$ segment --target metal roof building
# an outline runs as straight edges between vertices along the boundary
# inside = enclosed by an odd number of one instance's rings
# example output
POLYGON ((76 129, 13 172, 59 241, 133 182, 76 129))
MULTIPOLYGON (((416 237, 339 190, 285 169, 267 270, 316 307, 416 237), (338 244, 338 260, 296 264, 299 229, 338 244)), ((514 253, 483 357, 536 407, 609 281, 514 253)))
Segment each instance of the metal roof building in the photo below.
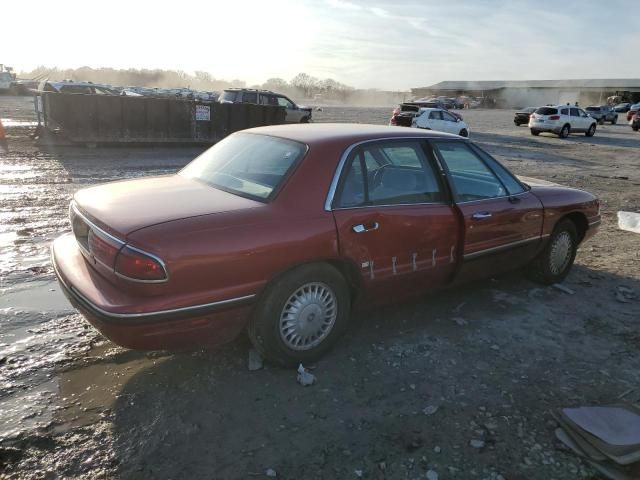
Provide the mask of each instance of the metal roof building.
POLYGON ((431 86, 411 89, 413 95, 417 97, 436 96, 455 97, 461 95, 493 98, 498 106, 513 107, 519 106, 555 104, 578 101, 583 104, 590 103, 605 103, 608 96, 621 95, 631 101, 640 101, 640 79, 569 79, 567 80, 538 80, 516 81, 444 81, 431 86))

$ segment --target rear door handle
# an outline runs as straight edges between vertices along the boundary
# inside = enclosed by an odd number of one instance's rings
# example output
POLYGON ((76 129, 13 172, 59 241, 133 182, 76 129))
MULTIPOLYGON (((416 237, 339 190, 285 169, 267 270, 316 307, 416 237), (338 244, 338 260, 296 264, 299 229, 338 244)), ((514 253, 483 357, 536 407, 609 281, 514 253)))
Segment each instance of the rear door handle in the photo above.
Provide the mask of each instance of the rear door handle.
POLYGON ((366 225, 362 224, 358 224, 353 226, 352 229, 355 233, 362 233, 376 230, 380 227, 378 222, 373 222, 372 224, 366 225))
POLYGON ((484 211, 480 211, 482 212, 477 212, 472 215, 472 218, 475 220, 482 220, 487 219, 492 217, 492 215, 490 212, 484 211))

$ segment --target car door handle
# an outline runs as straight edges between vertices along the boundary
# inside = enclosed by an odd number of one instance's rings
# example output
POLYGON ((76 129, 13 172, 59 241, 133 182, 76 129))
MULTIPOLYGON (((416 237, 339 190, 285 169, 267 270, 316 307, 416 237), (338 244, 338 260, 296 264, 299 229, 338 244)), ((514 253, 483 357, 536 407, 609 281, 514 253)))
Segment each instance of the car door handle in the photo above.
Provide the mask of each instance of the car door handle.
POLYGON ((482 220, 487 219, 492 217, 492 215, 491 213, 486 211, 481 211, 483 212, 477 212, 472 215, 472 218, 475 220, 482 220))
POLYGON ((373 222, 372 224, 366 225, 362 224, 358 224, 353 226, 352 229, 355 233, 362 233, 376 230, 380 227, 378 222, 373 222))

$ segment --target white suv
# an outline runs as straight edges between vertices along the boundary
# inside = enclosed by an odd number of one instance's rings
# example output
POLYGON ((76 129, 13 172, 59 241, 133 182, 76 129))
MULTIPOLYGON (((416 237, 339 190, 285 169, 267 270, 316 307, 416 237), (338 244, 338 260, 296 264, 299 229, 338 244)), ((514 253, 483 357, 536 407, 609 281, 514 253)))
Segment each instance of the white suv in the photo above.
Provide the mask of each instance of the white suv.
POLYGON ((565 105, 558 106, 547 106, 537 108, 534 113, 530 115, 529 126, 532 135, 538 135, 542 132, 550 132, 556 134, 561 138, 566 138, 572 133, 585 133, 589 138, 595 134, 597 121, 586 113, 585 111, 575 106, 565 105))

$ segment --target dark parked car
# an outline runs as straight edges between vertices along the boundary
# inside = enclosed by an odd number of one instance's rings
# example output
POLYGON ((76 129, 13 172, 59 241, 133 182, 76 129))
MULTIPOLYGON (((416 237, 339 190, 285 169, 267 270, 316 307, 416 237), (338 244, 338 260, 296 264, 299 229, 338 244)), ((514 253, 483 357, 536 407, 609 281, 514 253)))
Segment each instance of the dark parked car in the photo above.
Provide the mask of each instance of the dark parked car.
POLYGON ((629 111, 631 106, 631 103, 626 102, 624 103, 620 103, 614 106, 613 109, 614 111, 622 113, 625 113, 629 111))
POLYGON ((401 104, 393 110, 389 125, 411 127, 413 120, 418 114, 421 108, 435 108, 445 110, 458 119, 463 120, 462 116, 453 111, 449 111, 446 105, 442 101, 429 100, 425 101, 421 100, 416 100, 411 102, 406 102, 401 104))
POLYGON ((263 90, 242 88, 230 88, 225 90, 220 96, 218 100, 221 103, 245 103, 267 105, 271 105, 285 107, 286 112, 285 123, 310 123, 312 116, 312 109, 309 107, 296 105, 294 102, 284 95, 267 90, 263 90))
POLYGON ((523 124, 528 125, 530 115, 535 111, 537 107, 528 107, 521 110, 515 112, 514 120, 515 126, 519 126, 523 124))
POLYGON ((610 122, 612 125, 617 123, 618 113, 605 104, 600 106, 592 106, 586 107, 586 113, 598 121, 599 124, 602 125, 606 122, 610 122))
POLYGON ((262 127, 235 133, 216 144, 175 175, 129 180, 87 188, 76 193, 70 208, 72 231, 54 241, 51 252, 55 272, 67 297, 99 331, 116 343, 134 349, 174 349, 226 343, 246 328, 257 350, 269 360, 282 364, 313 361, 333 345, 346 327, 353 307, 388 303, 473 279, 524 267, 533 278, 547 285, 562 281, 572 267, 578 246, 594 234, 600 222, 599 201, 587 192, 537 180, 516 177, 490 155, 467 139, 437 132, 369 125, 313 124, 262 127))

